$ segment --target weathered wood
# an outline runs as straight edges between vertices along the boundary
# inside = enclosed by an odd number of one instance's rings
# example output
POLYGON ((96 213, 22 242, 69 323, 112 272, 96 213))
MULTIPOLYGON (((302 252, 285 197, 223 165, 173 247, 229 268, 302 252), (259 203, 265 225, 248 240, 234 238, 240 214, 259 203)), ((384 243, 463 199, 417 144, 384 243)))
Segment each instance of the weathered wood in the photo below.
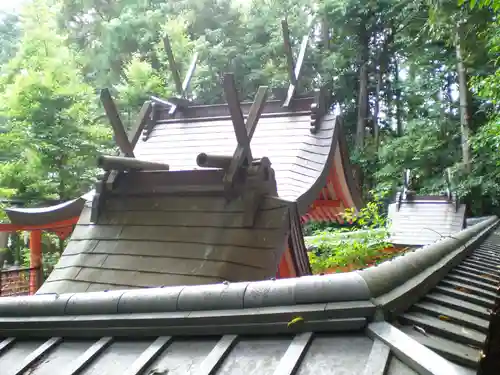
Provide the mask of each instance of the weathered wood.
POLYGON ((184 109, 190 106, 191 105, 193 105, 193 103, 187 99, 183 98, 171 97, 167 101, 177 107, 184 109))
POLYGON ((147 122, 147 126, 145 128, 143 134, 143 141, 147 141, 150 135, 158 121, 160 114, 160 106, 157 102, 152 102, 152 106, 150 115, 147 122))
POLYGON ((136 121, 132 127, 128 135, 128 138, 131 145, 134 148, 137 143, 144 128, 147 123, 148 119, 150 116, 152 108, 152 104, 151 101, 146 101, 141 108, 136 121))
MULTIPOLYGON (((223 155, 215 155, 211 154, 209 155, 205 153, 202 153, 197 156, 196 162, 198 166, 205 168, 218 168, 226 170, 228 169, 234 157, 223 155)), ((262 163, 262 159, 253 159, 250 165, 256 166, 262 163)), ((267 162, 267 160, 269 159, 265 158, 267 162)))
POLYGON ((108 89, 102 89, 100 97, 105 110, 107 116, 110 122, 113 129, 116 141, 121 151, 125 156, 130 157, 134 157, 133 148, 128 138, 124 127, 117 110, 113 100, 108 89))
MULTIPOLYGON (((81 249, 79 253, 74 252, 68 253, 68 256, 82 254, 126 255, 132 255, 169 258, 179 258, 197 260, 201 262, 206 260, 207 245, 190 243, 169 243, 154 241, 148 241, 146 246, 141 242, 130 240, 122 240, 114 242, 111 244, 105 241, 93 241, 98 244, 92 251, 85 251, 83 246, 79 246, 80 243, 90 243, 91 241, 83 240, 85 241, 70 241, 68 246, 74 249, 81 249)), ((231 262, 248 265, 250 267, 264 268, 276 263, 275 253, 266 249, 252 248, 238 249, 234 251, 233 247, 225 245, 221 246, 211 247, 210 260, 217 261, 227 261, 228 254, 231 254, 231 262)), ((68 252, 65 250, 64 255, 68 252)))
MULTIPOLYGON (((160 287, 166 285, 195 285, 217 283, 224 281, 225 277, 213 277, 194 275, 180 275, 166 274, 155 272, 144 272, 121 270, 104 270, 100 268, 82 268, 75 278, 76 281, 84 282, 92 284, 96 283, 103 284, 137 287, 160 287)), ((66 278, 63 282, 67 283, 66 278)))
POLYGON ((169 170, 169 165, 162 163, 153 162, 140 160, 133 158, 129 158, 118 156, 109 156, 101 155, 98 159, 98 166, 103 169, 108 171, 111 170, 121 171, 119 172, 130 170, 132 169, 137 170, 147 170, 151 171, 156 170, 163 170, 161 171, 169 170))
MULTIPOLYGON (((115 113, 115 125, 118 130, 119 136, 115 135, 117 139, 121 139, 123 143, 127 145, 128 149, 128 155, 122 147, 120 147, 120 156, 134 156, 133 150, 153 110, 153 106, 150 101, 146 101, 143 105, 139 113, 138 118, 128 135, 126 134, 120 119, 108 90, 107 89, 101 92, 101 98, 106 109, 105 101, 111 114, 115 113), (126 137, 126 142, 122 139, 126 137), (120 131, 121 128, 123 132, 120 131)), ((112 170, 104 175, 101 180, 96 183, 96 193, 93 199, 92 221, 96 222, 100 213, 102 203, 105 199, 106 191, 112 190, 119 173, 117 170, 112 170)))
POLYGON ((167 108, 177 105, 172 102, 168 100, 163 99, 153 96, 150 97, 150 98, 152 102, 163 106, 167 108))
MULTIPOLYGON (((128 139, 133 149, 138 141, 147 123, 151 113, 152 109, 152 105, 151 101, 146 101, 143 105, 138 115, 138 117, 134 125, 131 129, 128 135, 128 139)), ((105 180, 107 190, 111 190, 119 174, 118 171, 111 171, 105 180)), ((120 156, 124 156, 124 154, 120 152, 120 156)))
POLYGON ((243 223, 244 227, 254 227, 255 222, 255 218, 259 210, 260 203, 262 199, 263 194, 255 189, 250 191, 246 192, 244 199, 245 203, 245 214, 243 217, 243 223))
MULTIPOLYGON (((206 250, 200 253, 198 259, 185 259, 181 254, 171 257, 145 256, 139 251, 138 253, 129 255, 119 254, 85 254, 66 256, 63 255, 59 260, 58 269, 61 270, 73 268, 96 268, 101 269, 104 273, 107 270, 118 270, 169 275, 193 276, 236 280, 240 279, 244 280, 268 277, 272 275, 273 262, 267 265, 262 264, 258 267, 241 264, 237 264, 233 261, 231 256, 234 252, 226 254, 226 258, 218 261, 203 259, 203 254, 206 250), (227 263, 231 263, 231 267, 227 267, 227 263)), ((173 244, 164 244, 165 248, 173 247, 173 244)))
POLYGON ((96 182, 95 187, 95 192, 94 196, 92 200, 92 210, 91 221, 93 222, 97 222, 103 203, 105 199, 105 183, 103 179, 107 177, 107 175, 102 177, 96 182))
POLYGON ((328 94, 325 88, 315 89, 315 99, 313 104, 311 104, 311 125, 310 130, 312 134, 316 134, 320 129, 321 120, 328 110, 328 94))
POLYGON ((254 227, 255 225, 256 219, 265 195, 277 195, 274 175, 270 169, 271 164, 268 158, 262 158, 259 163, 254 164, 247 169, 247 174, 243 194, 243 198, 245 209, 243 220, 243 225, 246 227, 254 227))
POLYGON ((190 82, 196 68, 198 56, 198 52, 194 52, 196 53, 194 54, 187 72, 182 85, 182 90, 183 98, 186 94, 189 88, 190 82))
MULTIPOLYGON (((154 211, 159 212, 166 216, 175 216, 180 212, 186 213, 190 212, 197 213, 202 213, 204 212, 212 214, 223 213, 239 213, 243 212, 243 207, 240 200, 236 200, 229 202, 223 197, 213 197, 209 198, 201 196, 196 197, 174 196, 161 196, 149 197, 135 197, 132 199, 125 199, 118 197, 111 197, 106 201, 105 206, 106 212, 110 213, 117 211, 121 214, 126 214, 127 212, 142 211, 154 211)), ((284 209, 288 206, 289 203, 276 198, 266 197, 262 203, 261 212, 284 209)))
POLYGON ((166 54, 169 62, 169 66, 171 71, 178 94, 182 96, 183 92, 182 82, 181 81, 179 72, 173 53, 168 35, 164 35, 166 36, 163 39, 163 43, 166 54))
POLYGON ((285 101, 284 100, 283 106, 288 108, 294 95, 299 81, 303 63, 309 39, 309 33, 303 37, 299 53, 296 64, 294 68, 295 82, 290 84, 285 101))
POLYGON ((239 101, 233 74, 225 74, 223 83, 226 99, 228 105, 231 118, 238 145, 239 147, 243 149, 242 152, 248 160, 252 160, 252 157, 250 147, 250 141, 246 128, 239 101))
MULTIPOLYGON (((177 117, 173 119, 168 114, 168 110, 160 107, 160 121, 173 122, 186 122, 215 120, 220 119, 229 118, 230 114, 227 104, 199 105, 193 104, 182 110, 182 117, 177 117)), ((267 100, 263 116, 270 117, 282 116, 288 113, 292 116, 305 112, 309 113, 310 105, 313 101, 314 92, 307 92, 309 93, 294 96, 287 108, 282 107, 283 100, 267 100)), ((247 116, 253 102, 246 102, 239 103, 244 116, 247 116)))
MULTIPOLYGON (((202 227, 217 228, 244 228, 247 226, 244 221, 245 215, 245 200, 238 203, 241 208, 239 212, 228 212, 180 211, 168 213, 168 211, 147 210, 121 211, 111 211, 103 210, 96 224, 103 225, 133 225, 156 226, 161 225, 175 227, 189 227, 198 228, 202 227)), ((286 208, 270 210, 260 211, 253 227, 256 229, 276 229, 281 227, 286 212, 286 208)), ((82 212, 78 225, 90 225, 90 208, 85 208, 82 212)))
POLYGON ((267 86, 260 86, 255 98, 254 103, 251 108, 246 123, 244 121, 236 90, 234 83, 234 76, 228 73, 224 78, 224 87, 229 107, 238 144, 230 164, 224 177, 224 184, 227 189, 231 189, 234 183, 234 179, 240 167, 243 165, 247 166, 252 163, 253 159, 250 147, 250 142, 255 130, 257 124, 264 107, 268 89, 267 86))
POLYGON ((143 226, 139 225, 109 225, 101 226, 91 225, 87 226, 83 225, 77 225, 73 233, 72 240, 88 240, 92 239, 103 240, 116 240, 157 241, 169 243, 184 243, 188 242, 193 243, 200 243, 208 245, 226 245, 240 247, 246 247, 266 249, 276 249, 277 241, 282 242, 282 237, 283 233, 276 229, 232 228, 221 228, 216 231, 217 235, 213 236, 213 228, 210 228, 210 232, 205 232, 204 236, 195 234, 192 227, 143 226))
POLYGON ((248 134, 249 141, 251 141, 256 128, 256 126, 264 109, 268 93, 268 86, 260 86, 255 97, 254 102, 251 107, 249 112, 245 126, 248 134))
POLYGON ((220 170, 187 170, 183 171, 131 171, 121 176, 122 183, 109 193, 119 195, 124 194, 132 195, 137 194, 186 193, 198 193, 202 192, 206 194, 214 193, 215 194, 222 194, 224 190, 222 182, 224 171, 220 170))
POLYGON ((289 77, 291 84, 296 85, 297 82, 294 70, 295 69, 295 65, 290 40, 290 34, 288 24, 286 20, 282 20, 281 25, 282 23, 282 28, 284 47, 287 60, 287 64, 289 75, 289 77))
POLYGON ((197 157, 196 162, 198 166, 205 168, 219 168, 224 170, 228 169, 230 165, 232 160, 232 156, 216 155, 208 155, 205 153, 200 153, 197 157))

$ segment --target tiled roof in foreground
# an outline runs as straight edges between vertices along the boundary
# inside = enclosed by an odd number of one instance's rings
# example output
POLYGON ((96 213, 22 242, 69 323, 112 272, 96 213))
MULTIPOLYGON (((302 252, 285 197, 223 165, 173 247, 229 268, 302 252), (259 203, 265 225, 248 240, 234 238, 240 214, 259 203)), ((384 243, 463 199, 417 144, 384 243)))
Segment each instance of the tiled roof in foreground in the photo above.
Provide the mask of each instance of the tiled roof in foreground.
MULTIPOLYGON (((431 294, 467 263, 476 262, 478 244, 483 244, 481 252, 498 242, 498 235, 493 231, 497 224, 496 218, 490 218, 449 238, 374 268, 350 273, 255 282, 57 295, 0 299, 0 371, 1 375, 102 374, 169 374, 221 374, 225 375, 250 374, 302 375, 307 374, 385 374, 395 375, 418 374, 475 374, 474 363, 454 363, 443 357, 426 342, 409 333, 407 328, 439 338, 439 333, 419 324, 407 324, 403 322, 406 312, 431 294)), ((463 321, 443 321, 467 329, 463 321)), ((469 298, 476 295, 473 288, 469 298)))

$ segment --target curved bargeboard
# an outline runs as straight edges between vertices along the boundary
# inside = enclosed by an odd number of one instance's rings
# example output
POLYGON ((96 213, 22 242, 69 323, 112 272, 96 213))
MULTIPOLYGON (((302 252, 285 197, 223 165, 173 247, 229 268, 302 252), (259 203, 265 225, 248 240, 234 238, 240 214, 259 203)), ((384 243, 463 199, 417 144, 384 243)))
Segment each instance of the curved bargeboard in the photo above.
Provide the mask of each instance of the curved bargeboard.
MULTIPOLYGON (((279 198, 266 198, 279 205, 270 210, 261 206, 254 227, 245 229, 238 226, 242 219, 242 202, 233 202, 233 208, 229 208, 223 198, 203 195, 187 198, 176 196, 155 196, 115 198, 106 202, 98 223, 94 225, 89 222, 90 207, 85 208, 69 244, 60 261, 38 293, 80 292, 121 288, 214 283, 225 280, 234 281, 259 280, 275 276, 277 266, 287 246, 290 227, 290 202, 296 202, 301 215, 307 214, 311 204, 325 188, 344 196, 343 202, 355 200, 350 195, 345 199, 351 185, 346 177, 347 172, 343 167, 346 155, 339 140, 340 124, 335 115, 327 114, 321 120, 318 131, 313 135, 310 130, 311 118, 308 111, 288 111, 283 113, 263 113, 251 142, 251 147, 254 158, 269 157, 274 171, 279 198), (206 206, 212 207, 212 211, 193 210, 195 200, 206 206), (334 172, 341 187, 336 189, 327 183, 334 172), (238 203, 241 211, 233 212, 238 203)), ((134 150, 136 159, 168 163, 172 172, 197 170, 196 158, 199 153, 232 155, 237 145, 231 120, 228 116, 191 117, 185 113, 184 117, 173 119, 160 119, 146 138, 138 142, 134 150)))

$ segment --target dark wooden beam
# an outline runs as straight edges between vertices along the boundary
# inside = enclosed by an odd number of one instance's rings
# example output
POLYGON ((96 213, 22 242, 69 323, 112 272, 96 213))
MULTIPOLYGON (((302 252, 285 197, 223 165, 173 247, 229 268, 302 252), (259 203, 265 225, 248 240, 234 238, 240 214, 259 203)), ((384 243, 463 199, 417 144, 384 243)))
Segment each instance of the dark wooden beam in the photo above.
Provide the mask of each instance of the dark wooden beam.
POLYGON ((257 124, 264 109, 268 93, 268 86, 259 86, 258 90, 253 103, 250 109, 247 119, 246 124, 246 128, 249 139, 251 140, 253 136, 257 124))
POLYGON ((134 157, 133 148, 128 138, 124 127, 117 110, 113 100, 108 89, 102 89, 100 97, 101 101, 103 104, 106 114, 110 122, 114 132, 116 142, 119 146, 120 150, 125 156, 130 157, 134 157))
MULTIPOLYGON (((134 148, 147 123, 152 111, 152 104, 150 101, 146 101, 143 105, 140 111, 137 119, 135 123, 131 129, 128 135, 128 139, 133 149, 134 148)), ((118 176, 119 172, 117 171, 111 171, 105 180, 106 188, 109 190, 111 190, 115 181, 118 176)), ((119 156, 125 156, 124 152, 120 152, 119 156)))
POLYGON ((119 156, 111 156, 101 155, 98 159, 98 166, 103 169, 108 171, 112 170, 116 170, 120 172, 131 170, 146 170, 150 171, 154 170, 158 170, 162 171, 169 170, 169 165, 162 163, 139 160, 135 158, 130 158, 119 156))
POLYGON ((285 53, 287 60, 287 64, 289 75, 290 82, 294 85, 296 85, 296 78, 294 70, 295 66, 291 45, 290 40, 290 34, 288 24, 286 20, 282 20, 281 25, 282 23, 282 28, 283 38, 285 53))
POLYGON ((227 103, 228 103, 229 110, 237 140, 238 148, 243 149, 244 156, 252 161, 252 157, 250 147, 250 143, 243 115, 241 109, 233 74, 225 74, 223 84, 227 103))
POLYGON ((237 142, 237 147, 230 164, 227 170, 224 179, 224 184, 226 189, 230 189, 233 185, 235 175, 242 165, 248 166, 252 164, 253 158, 250 146, 250 142, 261 114, 262 114, 267 96, 268 86, 259 87, 257 94, 249 112, 246 123, 245 123, 234 81, 234 77, 231 73, 224 76, 224 88, 232 121, 236 136, 237 142))
POLYGON ((128 135, 128 138, 132 147, 134 148, 138 141, 147 122, 152 110, 151 101, 146 101, 141 108, 137 118, 128 135))
POLYGON ((328 111, 329 101, 329 96, 324 86, 323 88, 319 89, 315 89, 314 103, 311 104, 311 123, 310 132, 313 134, 315 134, 320 130, 321 120, 328 111))
MULTIPOLYGON (((182 108, 182 115, 174 119, 168 115, 168 110, 164 110, 162 105, 160 111, 160 116, 159 121, 166 122, 172 121, 175 122, 185 122, 215 120, 223 120, 228 119, 230 115, 227 103, 212 105, 201 105, 192 103, 186 108, 182 108)), ((268 117, 279 116, 286 114, 293 115, 307 115, 310 111, 310 106, 314 101, 314 93, 310 92, 305 97, 297 97, 297 95, 293 98, 288 108, 283 108, 283 100, 267 100, 263 113, 263 115, 268 117)), ((240 102, 240 106, 244 117, 248 116, 250 108, 253 102, 240 102)))
POLYGON ((196 51, 192 59, 186 75, 183 82, 182 87, 182 95, 184 98, 188 89, 197 64, 198 54, 196 51))
POLYGON ((183 90, 178 68, 176 63, 175 60, 168 35, 166 35, 163 39, 164 48, 168 58, 170 70, 171 70, 174 81, 177 91, 179 95, 182 95, 183 90))
POLYGON ((169 108, 172 106, 177 105, 172 102, 168 100, 163 99, 153 96, 150 97, 150 98, 153 103, 161 105, 168 108, 169 108))
POLYGON ((297 61, 294 67, 294 71, 293 73, 295 77, 295 83, 291 82, 288 90, 286 98, 283 105, 284 107, 288 107, 295 93, 300 76, 302 68, 306 50, 309 39, 309 33, 303 37, 297 61))
MULTIPOLYGON (((130 153, 127 155, 125 151, 120 147, 119 157, 134 157, 133 150, 152 113, 152 109, 153 105, 150 101, 146 101, 143 105, 140 111, 137 120, 127 136, 122 126, 123 132, 121 139, 125 138, 130 148, 130 153)), ((91 217, 91 221, 95 223, 97 220, 100 213, 101 206, 107 191, 111 191, 120 172, 116 170, 112 170, 105 173, 103 177, 96 184, 96 192, 93 199, 91 217)), ((104 96, 104 101, 108 100, 112 104, 111 111, 117 111, 112 100, 109 95, 109 91, 106 90, 103 97, 103 92, 101 92, 101 100, 104 96)), ((116 137, 117 141, 120 138, 116 137)))
POLYGON ((146 141, 153 130, 159 118, 160 112, 159 104, 152 99, 151 108, 150 114, 149 115, 146 120, 147 125, 144 127, 142 135, 143 135, 142 140, 146 141))

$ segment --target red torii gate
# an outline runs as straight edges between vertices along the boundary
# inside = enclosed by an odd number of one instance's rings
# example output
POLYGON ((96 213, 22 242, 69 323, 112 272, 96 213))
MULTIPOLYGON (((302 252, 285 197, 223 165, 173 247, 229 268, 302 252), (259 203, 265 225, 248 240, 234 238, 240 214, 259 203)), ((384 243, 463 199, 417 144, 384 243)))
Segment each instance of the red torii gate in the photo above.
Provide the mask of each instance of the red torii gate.
POLYGON ((12 232, 21 230, 30 232, 30 276, 29 295, 34 294, 39 287, 37 270, 42 268, 42 247, 41 243, 43 231, 55 233, 61 239, 65 239, 72 233, 74 225, 78 222, 80 214, 86 201, 93 192, 87 194, 76 199, 46 208, 10 208, 4 209, 11 222, 7 224, 0 224, 0 232, 12 232))

